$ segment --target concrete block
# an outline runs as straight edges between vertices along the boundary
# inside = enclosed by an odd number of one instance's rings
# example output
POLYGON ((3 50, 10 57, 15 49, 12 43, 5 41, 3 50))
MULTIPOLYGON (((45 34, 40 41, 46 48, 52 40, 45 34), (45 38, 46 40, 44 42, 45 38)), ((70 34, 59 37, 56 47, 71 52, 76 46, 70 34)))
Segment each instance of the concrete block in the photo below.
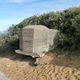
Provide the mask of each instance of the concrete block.
POLYGON ((20 49, 18 50, 16 50, 16 52, 21 54, 33 56, 31 57, 43 57, 41 56, 45 55, 45 53, 52 49, 54 49, 56 47, 58 39, 59 31, 54 29, 49 29, 46 27, 42 25, 29 25, 31 26, 27 26, 23 28, 21 28, 20 33, 20 49))

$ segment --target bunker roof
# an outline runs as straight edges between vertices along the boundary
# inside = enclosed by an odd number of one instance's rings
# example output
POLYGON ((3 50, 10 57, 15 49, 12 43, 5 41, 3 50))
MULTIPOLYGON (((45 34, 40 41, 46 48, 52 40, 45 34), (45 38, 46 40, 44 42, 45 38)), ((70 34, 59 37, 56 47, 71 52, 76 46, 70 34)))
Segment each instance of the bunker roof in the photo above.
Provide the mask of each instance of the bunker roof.
POLYGON ((49 30, 46 26, 40 25, 30 25, 26 26, 22 29, 40 29, 45 30, 49 30))

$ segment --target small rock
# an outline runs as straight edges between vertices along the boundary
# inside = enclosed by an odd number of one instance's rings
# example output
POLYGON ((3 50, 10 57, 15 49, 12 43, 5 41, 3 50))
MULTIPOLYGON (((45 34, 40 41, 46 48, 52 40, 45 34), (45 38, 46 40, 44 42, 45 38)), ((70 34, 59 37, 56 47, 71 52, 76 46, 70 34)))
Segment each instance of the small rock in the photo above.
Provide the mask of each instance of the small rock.
POLYGON ((64 55, 59 55, 56 57, 60 58, 64 58, 66 56, 64 55))

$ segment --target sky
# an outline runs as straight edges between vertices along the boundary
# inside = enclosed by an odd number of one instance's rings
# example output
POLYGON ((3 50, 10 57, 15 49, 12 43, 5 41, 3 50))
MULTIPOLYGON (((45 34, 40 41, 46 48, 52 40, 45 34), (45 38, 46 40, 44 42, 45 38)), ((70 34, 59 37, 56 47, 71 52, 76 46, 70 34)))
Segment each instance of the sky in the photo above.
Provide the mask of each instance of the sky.
POLYGON ((0 31, 6 31, 12 24, 16 24, 15 25, 19 23, 26 18, 34 15, 38 15, 49 12, 56 11, 61 11, 68 8, 72 7, 76 7, 80 6, 80 0, 0 0, 0 31))

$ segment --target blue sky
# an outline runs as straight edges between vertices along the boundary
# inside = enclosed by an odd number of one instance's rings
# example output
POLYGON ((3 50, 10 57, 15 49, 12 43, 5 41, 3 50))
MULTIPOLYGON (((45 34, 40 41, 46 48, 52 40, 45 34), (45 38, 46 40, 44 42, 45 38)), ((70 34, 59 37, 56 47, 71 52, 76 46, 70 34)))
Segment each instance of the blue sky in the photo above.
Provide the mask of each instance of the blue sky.
POLYGON ((0 0, 0 31, 4 31, 8 29, 8 26, 9 28, 12 24, 16 24, 19 23, 26 18, 34 15, 40 15, 40 14, 49 12, 54 11, 59 11, 72 7, 80 6, 80 0, 0 0))

